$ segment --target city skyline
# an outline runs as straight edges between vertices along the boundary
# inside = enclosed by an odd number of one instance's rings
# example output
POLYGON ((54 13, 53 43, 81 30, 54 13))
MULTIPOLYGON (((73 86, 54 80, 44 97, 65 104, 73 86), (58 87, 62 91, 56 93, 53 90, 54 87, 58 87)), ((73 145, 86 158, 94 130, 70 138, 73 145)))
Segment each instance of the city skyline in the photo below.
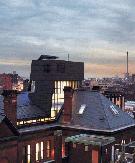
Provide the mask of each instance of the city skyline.
POLYGON ((122 0, 118 2, 115 0, 112 2, 105 0, 90 1, 88 0, 63 1, 57 0, 53 1, 47 0, 46 1, 40 0, 38 2, 34 0, 5 0, 4 2, 0 1, 0 21, 1 25, 0 30, 0 73, 7 72, 15 70, 23 76, 29 77, 31 60, 36 59, 42 54, 46 54, 59 56, 62 59, 68 59, 68 52, 70 55, 70 60, 77 61, 85 61, 85 73, 86 77, 99 76, 100 77, 106 76, 123 75, 126 71, 126 51, 129 51, 129 72, 134 73, 135 50, 134 46, 135 36, 134 38, 135 30, 135 24, 134 17, 135 19, 134 8, 135 2, 132 0, 128 1, 126 0, 122 0))

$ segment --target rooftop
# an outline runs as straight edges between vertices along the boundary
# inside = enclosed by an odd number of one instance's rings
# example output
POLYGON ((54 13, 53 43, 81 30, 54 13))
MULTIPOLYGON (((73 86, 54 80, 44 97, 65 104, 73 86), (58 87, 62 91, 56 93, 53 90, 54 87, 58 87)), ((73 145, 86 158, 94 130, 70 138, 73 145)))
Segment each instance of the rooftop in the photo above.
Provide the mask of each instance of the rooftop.
POLYGON ((70 136, 72 137, 67 137, 65 140, 65 142, 69 142, 82 144, 87 145, 93 145, 102 146, 113 143, 115 140, 115 138, 113 137, 107 137, 94 135, 80 134, 81 135, 70 136))
MULTIPOLYGON (((46 115, 45 111, 36 106, 31 103, 28 96, 28 92, 23 92, 25 93, 18 94, 17 99, 17 119, 19 120, 30 119, 39 118, 46 117, 46 115)), ((0 96, 0 113, 4 113, 3 97, 4 96, 0 96)))
MULTIPOLYGON (((97 131, 100 131, 111 132, 119 130, 133 126, 135 126, 135 120, 132 118, 120 108, 115 105, 108 99, 97 91, 81 90, 77 90, 74 92, 73 99, 72 118, 70 123, 67 124, 67 126, 71 126, 73 128, 86 129, 88 130, 89 129, 97 131), (82 110, 83 107, 83 112, 82 110)), ((66 124, 63 125, 66 126, 66 124)))

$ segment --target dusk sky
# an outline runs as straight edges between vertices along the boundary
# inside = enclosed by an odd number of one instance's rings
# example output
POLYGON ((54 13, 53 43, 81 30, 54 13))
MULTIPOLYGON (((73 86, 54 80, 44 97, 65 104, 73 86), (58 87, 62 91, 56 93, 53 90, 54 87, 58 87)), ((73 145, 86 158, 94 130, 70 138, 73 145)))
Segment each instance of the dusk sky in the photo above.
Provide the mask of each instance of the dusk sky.
POLYGON ((5 72, 11 72, 15 69, 20 75, 28 77, 30 72, 31 59, 37 59, 42 54, 54 55, 58 56, 62 59, 67 59, 68 53, 70 54, 70 60, 77 61, 81 61, 85 62, 85 77, 98 77, 119 75, 123 75, 126 70, 126 51, 129 50, 129 69, 130 73, 135 73, 135 0, 112 0, 114 1, 106 0, 0 0, 0 73, 5 72))

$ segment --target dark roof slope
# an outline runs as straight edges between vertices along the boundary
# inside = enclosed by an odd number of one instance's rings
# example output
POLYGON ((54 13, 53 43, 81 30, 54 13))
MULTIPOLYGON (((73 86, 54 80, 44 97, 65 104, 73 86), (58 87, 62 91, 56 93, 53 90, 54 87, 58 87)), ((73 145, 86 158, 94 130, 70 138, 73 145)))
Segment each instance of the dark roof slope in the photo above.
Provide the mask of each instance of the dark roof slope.
POLYGON ((2 122, 5 117, 3 114, 0 114, 0 124, 2 122))
POLYGON ((98 92, 90 91, 84 90, 86 91, 78 90, 74 92, 73 105, 73 112, 72 119, 70 125, 77 127, 82 128, 90 129, 98 131, 111 131, 120 130, 120 129, 135 125, 135 120, 132 118, 126 113, 122 111, 122 109, 113 104, 113 103, 104 96, 98 92), (79 114, 79 110, 81 106, 82 105, 86 105, 86 109, 85 107, 83 114, 79 114))
MULTIPOLYGON (((34 105, 32 105, 30 101, 28 96, 28 92, 23 92, 25 93, 18 94, 17 99, 17 119, 19 120, 28 119, 32 119, 40 117, 46 117, 46 115, 45 111, 44 111, 38 107, 34 105)), ((2 113, 3 115, 4 111, 3 100, 3 96, 0 96, 0 113, 2 113)))
POLYGON ((45 111, 36 106, 31 103, 28 96, 28 92, 26 92, 19 94, 17 97, 17 119, 32 119, 40 117, 46 117, 46 115, 45 111))
POLYGON ((3 114, 4 112, 3 100, 3 96, 1 94, 0 97, 0 114, 3 114))

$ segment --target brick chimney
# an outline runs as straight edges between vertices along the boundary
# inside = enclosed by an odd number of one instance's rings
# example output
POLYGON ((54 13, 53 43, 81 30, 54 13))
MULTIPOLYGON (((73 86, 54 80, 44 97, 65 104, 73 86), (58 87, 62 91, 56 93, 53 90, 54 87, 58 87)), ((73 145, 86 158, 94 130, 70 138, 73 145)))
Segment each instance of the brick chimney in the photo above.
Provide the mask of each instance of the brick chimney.
POLYGON ((4 90, 2 94, 4 97, 3 104, 4 102, 4 113, 15 127, 17 124, 17 91, 13 90, 4 90))
POLYGON ((58 130, 54 131, 54 157, 55 163, 62 163, 62 130, 58 130))
POLYGON ((72 115, 72 103, 73 93, 73 89, 70 87, 64 87, 64 106, 63 119, 63 123, 69 123, 71 121, 72 115))

